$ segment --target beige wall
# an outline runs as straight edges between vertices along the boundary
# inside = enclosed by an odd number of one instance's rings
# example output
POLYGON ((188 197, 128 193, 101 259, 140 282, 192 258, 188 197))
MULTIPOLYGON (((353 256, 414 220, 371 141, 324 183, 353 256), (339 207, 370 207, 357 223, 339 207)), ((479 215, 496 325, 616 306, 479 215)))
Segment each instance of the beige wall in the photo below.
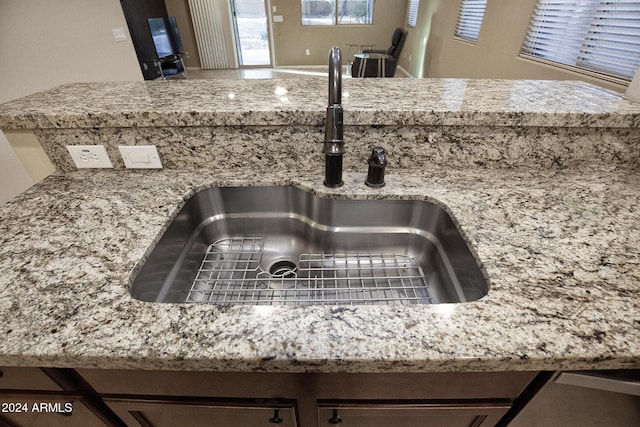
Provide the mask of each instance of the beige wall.
POLYGON ((142 77, 119 0, 0 0, 0 50, 3 60, 0 101, 4 101, 69 82, 133 80, 141 80, 142 77), (112 28, 123 28, 128 39, 123 42, 114 42, 112 28))
MULTIPOLYGON (((317 65, 326 65, 329 50, 334 44, 342 48, 345 63, 348 50, 347 43, 366 43, 375 44, 378 49, 388 48, 394 28, 404 26, 406 10, 406 0, 375 0, 373 25, 315 26, 301 26, 301 0, 271 0, 271 6, 276 8, 276 12, 268 11, 273 15, 283 16, 283 22, 273 23, 275 66, 317 65), (310 49, 310 55, 306 55, 306 49, 310 49)), ((187 67, 200 67, 188 6, 188 0, 165 0, 169 16, 175 16, 180 30, 183 46, 191 55, 186 60, 187 67)))
POLYGON ((188 0, 165 0, 165 3, 167 10, 169 16, 175 16, 179 31, 184 52, 187 54, 184 59, 186 67, 195 68, 200 68, 200 61, 198 52, 188 4, 188 0))
POLYGON ((450 0, 421 0, 418 11, 418 15, 415 28, 405 26, 408 32, 407 39, 400 58, 399 65, 407 71, 411 76, 419 78, 425 77, 424 67, 426 59, 427 49, 427 43, 433 43, 434 38, 437 37, 435 28, 439 22, 434 22, 434 16, 443 3, 458 3, 450 0))
POLYGON ((300 0, 271 0, 272 6, 276 6, 278 15, 282 15, 284 22, 280 23, 274 23, 274 34, 276 50, 276 62, 278 66, 291 65, 323 65, 327 63, 329 49, 333 46, 342 47, 344 59, 348 51, 347 43, 368 43, 375 44, 377 49, 386 49, 390 44, 393 31, 396 27, 403 27, 406 13, 406 2, 402 0, 375 0, 373 25, 351 25, 326 27, 320 26, 302 26, 301 21, 301 13, 300 0), (310 49, 310 56, 305 55, 305 49, 310 49))
POLYGON ((640 67, 636 73, 634 78, 627 89, 625 95, 626 98, 640 102, 640 67))
POLYGON ((627 85, 616 84, 552 66, 521 58, 519 54, 536 0, 488 0, 483 24, 477 45, 457 40, 453 38, 459 5, 459 1, 436 0, 421 0, 418 22, 416 29, 410 29, 409 40, 410 49, 406 50, 399 64, 417 77, 499 78, 508 79, 528 79, 585 80, 623 93, 627 85), (417 58, 424 57, 422 64, 408 63, 408 55, 417 58), (426 38, 426 44, 419 42, 426 38))
MULTIPOLYGON (((0 52, 2 56, 2 77, 0 81, 0 103, 69 82, 133 80, 143 80, 119 0, 0 0, 0 52), (128 40, 116 43, 112 34, 112 28, 123 28, 128 40)), ((0 131, 0 204, 32 185, 34 181, 17 160, 4 135, 0 131)), ((31 176, 40 176, 36 173, 31 176)))
POLYGON ((0 206, 12 198, 32 186, 34 183, 33 179, 31 178, 11 147, 2 132, 0 130, 0 206))

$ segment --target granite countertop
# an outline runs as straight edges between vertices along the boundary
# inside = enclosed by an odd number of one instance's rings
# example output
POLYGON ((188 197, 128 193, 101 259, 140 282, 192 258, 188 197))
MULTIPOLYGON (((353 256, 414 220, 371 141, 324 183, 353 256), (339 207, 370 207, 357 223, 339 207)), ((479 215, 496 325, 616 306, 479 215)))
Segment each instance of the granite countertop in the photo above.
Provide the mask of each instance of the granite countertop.
MULTIPOLYGON (((260 80, 179 80, 159 82, 130 82, 78 83, 65 85, 0 105, 0 129, 107 127, 256 125, 323 125, 327 103, 327 78, 296 78, 260 80)), ((456 125, 597 127, 640 127, 640 104, 623 98, 619 93, 578 81, 488 80, 446 79, 393 79, 393 85, 387 79, 343 79, 343 104, 346 125, 456 125)))
POLYGON ((363 175, 346 173, 345 186, 335 191, 324 188, 319 174, 294 176, 290 171, 264 177, 257 174, 202 171, 82 171, 54 175, 0 209, 0 334, 0 365, 21 365, 113 368, 243 371, 335 372, 501 371, 510 370, 640 368, 640 302, 637 297, 640 280, 640 209, 638 172, 619 168, 594 168, 587 170, 464 170, 434 168, 424 173, 390 174, 385 188, 376 191, 363 186, 363 175), (218 307, 211 305, 157 304, 137 301, 128 294, 129 274, 185 199, 196 190, 214 185, 252 185, 293 185, 330 197, 437 199, 450 209, 478 254, 492 282, 488 295, 477 302, 438 305, 333 307, 255 306, 218 307))
MULTIPOLYGON (((321 158, 317 170, 307 164, 261 172, 254 165, 212 169, 112 170, 59 171, 0 208, 0 365, 193 370, 313 372, 368 372, 489 371, 640 368, 640 182, 638 168, 640 104, 625 100, 618 94, 581 82, 510 81, 441 79, 344 80, 345 123, 350 126, 405 125, 467 127, 484 138, 488 126, 504 126, 533 143, 526 150, 537 150, 536 128, 547 127, 547 134, 564 138, 563 126, 581 133, 570 149, 579 151, 586 139, 602 142, 603 153, 624 136, 626 161, 607 155, 594 164, 577 162, 572 167, 508 166, 488 168, 430 164, 388 170, 385 188, 374 190, 363 185, 364 175, 345 170, 345 186, 329 190, 322 185, 321 158), (183 203, 195 191, 216 185, 293 185, 325 197, 434 199, 449 208, 491 279, 488 296, 470 303, 405 306, 233 306, 145 303, 129 295, 130 276, 183 203)), ((54 142, 63 145, 69 128, 88 128, 86 133, 125 126, 137 132, 144 127, 271 126, 238 145, 242 148, 281 125, 322 126, 326 107, 326 78, 285 80, 88 83, 68 85, 0 105, 0 129, 50 129, 61 134, 54 142)), ((410 147, 397 147, 409 157, 431 141, 427 135, 410 147)), ((566 147, 557 144, 544 155, 551 158, 566 147)), ((453 136, 442 143, 445 150, 461 142, 453 136)))

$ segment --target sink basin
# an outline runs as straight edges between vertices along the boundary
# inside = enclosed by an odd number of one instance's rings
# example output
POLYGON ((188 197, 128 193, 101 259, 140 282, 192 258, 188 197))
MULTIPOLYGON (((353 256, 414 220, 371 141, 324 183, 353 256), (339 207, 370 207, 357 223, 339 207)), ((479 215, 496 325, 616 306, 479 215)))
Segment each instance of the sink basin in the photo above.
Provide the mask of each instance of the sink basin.
POLYGON ((476 300, 486 295, 489 286, 486 278, 447 211, 435 204, 424 201, 396 200, 346 200, 321 198, 295 187, 220 187, 201 191, 189 199, 173 220, 133 280, 130 291, 133 297, 142 301, 174 303, 330 305, 373 304, 413 304, 458 303, 476 300))

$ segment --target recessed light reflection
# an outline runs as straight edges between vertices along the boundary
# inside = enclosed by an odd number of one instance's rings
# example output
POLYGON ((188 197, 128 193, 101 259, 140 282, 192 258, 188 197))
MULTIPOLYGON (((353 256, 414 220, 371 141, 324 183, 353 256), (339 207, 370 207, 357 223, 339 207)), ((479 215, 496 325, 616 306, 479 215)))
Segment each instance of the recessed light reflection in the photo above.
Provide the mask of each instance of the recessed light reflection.
POLYGON ((282 96, 287 94, 288 92, 289 91, 285 88, 280 86, 277 86, 274 92, 277 96, 282 96))
POLYGON ((342 96, 346 98, 350 97, 349 96, 349 92, 347 91, 343 91, 342 96))
POLYGON ((258 305, 253 307, 254 309, 255 314, 259 315, 263 317, 270 317, 276 308, 273 306, 268 306, 258 305))
POLYGON ((444 303, 442 304, 436 304, 435 306, 435 310, 439 313, 446 317, 449 317, 455 312, 456 308, 456 304, 450 304, 444 303))
POLYGON ((236 97, 237 96, 233 93, 230 93, 227 95, 228 99, 235 99, 236 97))

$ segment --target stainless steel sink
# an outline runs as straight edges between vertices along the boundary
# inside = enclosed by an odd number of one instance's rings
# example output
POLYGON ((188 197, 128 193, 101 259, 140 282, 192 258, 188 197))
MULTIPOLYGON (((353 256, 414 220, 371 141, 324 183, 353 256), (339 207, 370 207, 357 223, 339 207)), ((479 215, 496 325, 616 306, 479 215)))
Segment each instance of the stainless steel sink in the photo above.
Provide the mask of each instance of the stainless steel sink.
POLYGON ((333 304, 423 304, 475 301, 488 293, 488 282, 450 216, 442 207, 425 201, 391 200, 345 200, 321 198, 295 187, 222 187, 201 191, 188 200, 172 222, 133 280, 130 292, 134 298, 152 302, 233 304, 292 304, 296 305, 333 304))

